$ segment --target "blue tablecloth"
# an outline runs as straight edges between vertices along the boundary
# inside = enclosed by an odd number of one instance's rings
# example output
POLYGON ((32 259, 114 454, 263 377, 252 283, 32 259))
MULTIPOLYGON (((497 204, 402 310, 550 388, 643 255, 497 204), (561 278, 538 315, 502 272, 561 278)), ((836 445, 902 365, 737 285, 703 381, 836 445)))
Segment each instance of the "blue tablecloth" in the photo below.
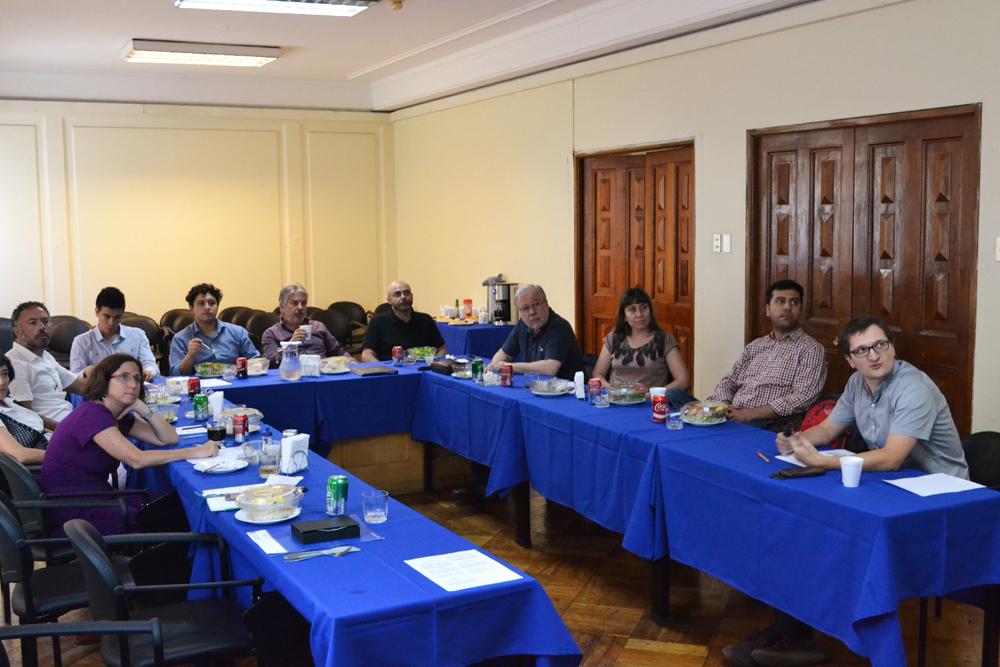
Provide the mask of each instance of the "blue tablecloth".
POLYGON ((504 343, 514 327, 510 325, 478 324, 457 326, 439 322, 437 326, 443 338, 448 352, 452 354, 471 354, 490 359, 504 343))
POLYGON ((1000 581, 1000 494, 986 489, 921 498, 881 481, 920 474, 911 470, 892 473, 865 473, 858 489, 843 488, 839 474, 796 480, 773 480, 768 476, 786 465, 773 459, 769 465, 755 455, 757 449, 771 456, 776 453, 773 433, 752 430, 709 438, 660 442, 647 462, 623 545, 643 558, 659 558, 667 554, 667 525, 671 559, 693 566, 841 640, 876 666, 905 664, 897 610, 900 601, 914 597, 948 593, 1000 581))
MULTIPOLYGON (((539 583, 526 576, 516 581, 448 593, 404 563, 406 559, 472 549, 472 544, 391 499, 388 522, 373 527, 385 540, 359 544, 362 552, 335 559, 324 557, 298 563, 285 563, 280 555, 268 556, 246 536, 247 531, 262 528, 238 522, 233 512, 211 513, 196 493, 202 489, 259 482, 255 468, 224 475, 206 475, 195 472, 189 463, 170 464, 169 472, 178 489, 194 530, 219 532, 230 545, 234 577, 263 576, 269 587, 279 590, 311 624, 311 647, 316 664, 334 667, 407 666, 458 666, 506 655, 538 655, 537 664, 559 667, 579 664, 581 654, 539 583)), ((361 516, 360 494, 370 486, 313 454, 302 484, 310 488, 303 500, 300 520, 323 518, 325 480, 330 473, 349 475, 348 513, 361 516)), ((268 531, 280 541, 288 539, 291 521, 268 526, 268 531)))

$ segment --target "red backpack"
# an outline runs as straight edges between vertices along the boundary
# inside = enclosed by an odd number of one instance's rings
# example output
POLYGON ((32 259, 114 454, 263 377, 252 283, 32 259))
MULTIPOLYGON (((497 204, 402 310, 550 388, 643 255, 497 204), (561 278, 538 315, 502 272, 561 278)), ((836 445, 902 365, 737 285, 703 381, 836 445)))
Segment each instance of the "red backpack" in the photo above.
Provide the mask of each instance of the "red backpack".
MULTIPOLYGON (((801 423, 800 430, 804 431, 812 427, 820 424, 829 416, 837 402, 839 396, 826 396, 818 399, 810 408, 806 413, 801 423)), ((842 449, 845 447, 851 432, 847 430, 828 444, 829 448, 842 449)))

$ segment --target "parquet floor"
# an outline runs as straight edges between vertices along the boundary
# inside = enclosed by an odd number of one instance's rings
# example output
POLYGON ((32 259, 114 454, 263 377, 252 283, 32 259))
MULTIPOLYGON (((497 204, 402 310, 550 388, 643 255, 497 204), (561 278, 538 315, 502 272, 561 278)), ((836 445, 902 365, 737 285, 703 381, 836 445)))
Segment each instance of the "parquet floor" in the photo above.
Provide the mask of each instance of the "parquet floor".
MULTIPOLYGON (((648 666, 713 667, 723 665, 722 648, 770 622, 765 607, 707 575, 675 565, 672 576, 671 621, 667 627, 660 627, 649 618, 649 564, 619 548, 620 536, 592 524, 571 511, 533 495, 532 504, 533 550, 526 550, 515 544, 510 511, 503 501, 474 506, 456 505, 447 492, 399 497, 403 502, 536 578, 545 589, 584 654, 583 665, 590 667, 644 667, 648 666)), ((930 621, 929 667, 973 666, 979 664, 982 616, 978 609, 945 601, 943 617, 930 621)), ((76 646, 72 640, 63 640, 64 665, 75 667, 92 667, 102 664, 94 647, 76 646)), ((902 620, 911 665, 916 663, 917 604, 913 602, 903 605, 902 620)), ((868 665, 835 639, 820 637, 832 665, 868 665)), ((47 642, 40 643, 42 665, 52 660, 47 642)), ((14 664, 19 666, 17 645, 7 646, 14 664)), ((72 615, 83 619, 85 612, 72 615)))

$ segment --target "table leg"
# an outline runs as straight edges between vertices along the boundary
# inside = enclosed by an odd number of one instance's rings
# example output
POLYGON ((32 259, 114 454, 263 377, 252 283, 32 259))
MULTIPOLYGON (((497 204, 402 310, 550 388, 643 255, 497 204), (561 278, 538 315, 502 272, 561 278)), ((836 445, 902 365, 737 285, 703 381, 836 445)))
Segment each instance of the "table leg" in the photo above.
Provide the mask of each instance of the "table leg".
POLYGON ((983 667, 998 667, 998 654, 1000 654, 1000 586, 992 585, 985 588, 985 602, 983 626, 982 657, 981 663, 983 667))
POLYGON ((531 539, 530 496, 530 487, 528 482, 523 482, 514 487, 512 493, 514 500, 515 526, 515 538, 517 543, 521 546, 528 549, 532 548, 531 539))
POLYGON ((661 626, 666 626, 670 616, 669 604, 670 596, 670 575, 671 561, 669 555, 652 562, 652 586, 651 617, 654 622, 661 626))
POLYGON ((423 489, 425 493, 430 493, 434 491, 433 468, 433 444, 429 442, 423 442, 423 489))

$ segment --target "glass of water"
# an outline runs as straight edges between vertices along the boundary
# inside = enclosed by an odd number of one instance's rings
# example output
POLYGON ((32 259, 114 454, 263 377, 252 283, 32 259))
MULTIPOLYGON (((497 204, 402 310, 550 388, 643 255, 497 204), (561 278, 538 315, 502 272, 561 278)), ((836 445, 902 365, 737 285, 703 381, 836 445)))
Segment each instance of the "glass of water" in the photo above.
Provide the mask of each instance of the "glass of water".
POLYGON ((368 490, 362 492, 362 504, 364 521, 369 524, 377 524, 385 522, 388 516, 388 492, 383 490, 368 490))
POLYGON ((671 410, 668 412, 667 429, 672 430, 679 430, 683 428, 684 424, 682 418, 682 412, 678 410, 671 410))

